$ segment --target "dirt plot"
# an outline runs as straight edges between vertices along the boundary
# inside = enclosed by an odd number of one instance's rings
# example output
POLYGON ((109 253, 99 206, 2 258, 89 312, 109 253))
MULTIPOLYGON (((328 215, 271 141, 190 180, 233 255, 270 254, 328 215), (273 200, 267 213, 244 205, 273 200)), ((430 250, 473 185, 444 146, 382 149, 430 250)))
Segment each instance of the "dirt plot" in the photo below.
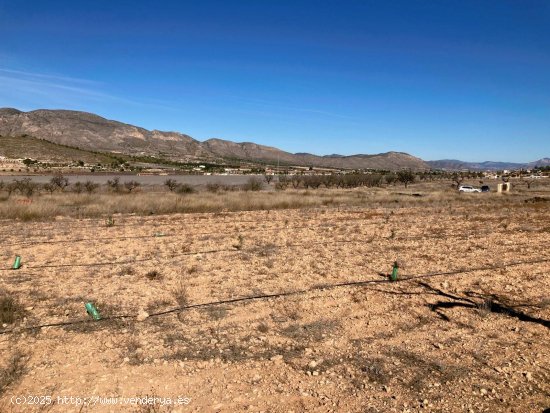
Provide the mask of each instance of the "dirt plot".
POLYGON ((115 216, 114 226, 107 227, 103 219, 61 219, 51 222, 13 222, 0 228, 3 307, 5 320, 0 332, 0 411, 5 412, 155 412, 418 412, 541 412, 550 406, 550 304, 549 203, 529 203, 519 200, 500 207, 496 201, 490 209, 472 202, 463 204, 336 208, 154 216, 115 216), (188 397, 188 405, 108 405, 94 398, 96 406, 63 404, 57 397, 67 396, 116 398, 148 395, 165 398, 188 397), (52 396, 53 404, 17 405, 11 402, 14 396, 52 396), (94 302, 105 319, 94 322, 85 314, 84 303, 94 302), (399 282, 388 281, 394 260, 399 262, 399 282), (22 268, 9 270, 16 253, 22 257, 22 268), (47 324, 52 326, 33 329, 28 327, 47 324))

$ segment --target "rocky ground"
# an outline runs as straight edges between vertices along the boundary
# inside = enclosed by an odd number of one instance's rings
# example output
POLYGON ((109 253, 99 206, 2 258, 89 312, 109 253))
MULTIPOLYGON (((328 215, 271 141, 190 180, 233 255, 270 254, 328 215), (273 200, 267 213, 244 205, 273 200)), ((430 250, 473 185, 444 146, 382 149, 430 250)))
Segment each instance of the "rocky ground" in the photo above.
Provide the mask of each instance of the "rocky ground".
POLYGON ((496 194, 494 203, 452 202, 407 206, 402 203, 375 208, 324 209, 157 216, 115 216, 111 227, 103 220, 58 219, 52 222, 4 222, 0 229, 3 297, 16 297, 14 322, 4 323, 0 331, 0 411, 5 412, 375 412, 539 412, 550 407, 550 305, 549 202, 509 202, 500 207, 496 194), (85 302, 95 302, 104 320, 92 322, 84 309, 85 302), (157 396, 156 404, 123 403, 122 397, 157 396), (399 263, 399 280, 391 283, 387 277, 395 260, 399 263), (16 253, 22 257, 22 268, 9 271, 16 253), (70 404, 69 397, 89 397, 86 405, 70 404), (45 323, 59 325, 28 329, 45 323))

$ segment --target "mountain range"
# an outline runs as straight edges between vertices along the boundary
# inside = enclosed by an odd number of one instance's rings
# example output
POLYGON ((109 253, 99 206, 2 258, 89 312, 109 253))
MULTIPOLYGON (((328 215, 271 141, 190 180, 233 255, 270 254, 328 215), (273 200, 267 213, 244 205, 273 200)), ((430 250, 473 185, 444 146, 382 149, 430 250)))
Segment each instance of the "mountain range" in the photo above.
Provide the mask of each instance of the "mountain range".
POLYGON ((550 158, 543 158, 536 161, 527 163, 497 162, 492 161, 478 162, 466 162, 458 160, 446 160, 426 161, 433 169, 448 170, 476 170, 489 171, 506 170, 529 169, 538 166, 550 166, 550 158))
MULTIPOLYGON (((321 156, 305 153, 291 153, 272 147, 249 142, 238 143, 220 139, 210 139, 202 142, 182 133, 151 130, 101 117, 91 113, 67 110, 37 110, 26 112, 11 108, 0 108, 0 137, 9 137, 12 144, 14 138, 31 137, 67 147, 96 152, 115 153, 137 156, 144 155, 181 162, 216 162, 239 161, 301 166, 311 166, 346 169, 382 169, 391 170, 410 169, 414 170, 447 169, 513 169, 508 165, 523 165, 503 163, 481 163, 475 164, 454 160, 426 161, 403 152, 391 152, 369 155, 361 154, 345 156, 336 154, 321 156)), ((546 158, 537 162, 546 165, 550 163, 550 159, 546 158)), ((25 152, 26 145, 17 145, 21 152, 25 152)), ((20 158, 32 156, 28 153, 19 153, 20 158)), ((2 145, 0 145, 0 155, 2 155, 2 145)))

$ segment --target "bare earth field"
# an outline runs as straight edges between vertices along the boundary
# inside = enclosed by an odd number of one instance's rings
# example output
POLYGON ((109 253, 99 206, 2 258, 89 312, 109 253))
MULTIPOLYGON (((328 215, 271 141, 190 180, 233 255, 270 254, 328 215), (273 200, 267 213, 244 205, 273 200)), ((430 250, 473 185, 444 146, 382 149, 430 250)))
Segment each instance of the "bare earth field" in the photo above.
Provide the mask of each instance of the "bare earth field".
POLYGON ((46 221, 3 220, 0 230, 1 288, 5 296, 15 298, 15 321, 0 326, 0 412, 485 412, 541 412, 550 407, 550 213, 550 201, 525 202, 530 197, 471 194, 439 202, 406 201, 344 206, 313 206, 300 209, 158 215, 115 214, 113 226, 107 226, 104 218, 59 217, 46 221), (104 319, 92 322, 83 305, 94 301, 104 319), (159 397, 155 404, 126 403, 122 397, 159 397), (392 282, 387 278, 396 259, 399 263, 399 281, 392 282), (88 398, 87 404, 70 403, 64 396, 88 398), (22 268, 10 270, 16 253, 22 257, 22 268), (29 400, 43 404, 29 404, 28 396, 45 396, 29 400))

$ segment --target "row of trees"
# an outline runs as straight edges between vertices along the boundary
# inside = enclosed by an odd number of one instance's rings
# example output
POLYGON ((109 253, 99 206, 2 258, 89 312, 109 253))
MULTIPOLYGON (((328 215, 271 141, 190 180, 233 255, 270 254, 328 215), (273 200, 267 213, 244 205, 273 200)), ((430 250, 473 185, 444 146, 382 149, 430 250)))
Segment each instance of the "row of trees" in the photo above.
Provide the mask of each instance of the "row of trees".
MULTIPOLYGON (((33 182, 30 178, 16 179, 11 182, 7 183, 0 181, 0 191, 5 191, 10 196, 15 193, 30 197, 43 191, 52 194, 56 192, 64 192, 71 191, 78 194, 85 193, 91 194, 97 191, 100 185, 90 180, 83 182, 78 181, 71 185, 68 179, 61 174, 53 176, 48 183, 40 184, 33 182)), ((122 191, 132 192, 142 184, 134 180, 128 181, 121 183, 119 177, 112 180, 108 180, 106 185, 112 192, 124 192, 122 191)))
MULTIPOLYGON (((398 182, 404 184, 406 188, 410 183, 415 181, 416 177, 414 173, 405 169, 396 173, 382 174, 374 173, 370 174, 358 173, 338 175, 280 175, 275 188, 283 190, 290 187, 295 188, 316 189, 322 186, 326 188, 333 188, 380 187, 385 184, 390 185, 398 182)), ((266 175, 265 179, 267 183, 271 182, 272 176, 266 175)))

